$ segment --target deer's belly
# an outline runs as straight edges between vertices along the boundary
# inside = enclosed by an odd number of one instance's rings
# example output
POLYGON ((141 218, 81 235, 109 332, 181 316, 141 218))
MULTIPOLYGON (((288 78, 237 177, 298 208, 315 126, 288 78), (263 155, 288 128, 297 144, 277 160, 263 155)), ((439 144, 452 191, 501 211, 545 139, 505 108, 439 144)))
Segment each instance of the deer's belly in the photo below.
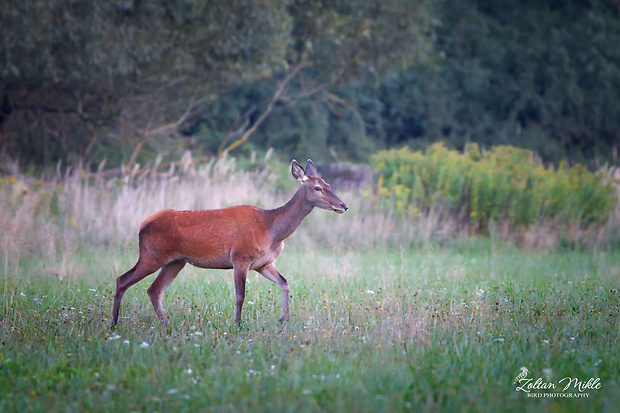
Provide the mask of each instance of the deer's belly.
POLYGON ((232 263, 228 260, 199 259, 186 258, 185 261, 190 264, 197 267, 207 269, 233 269, 232 263))
POLYGON ((272 264, 280 254, 283 248, 283 243, 279 243, 271 248, 261 251, 255 251, 249 254, 233 253, 228 255, 224 254, 218 257, 182 257, 183 260, 190 264, 200 268, 211 269, 232 269, 235 264, 246 266, 251 270, 258 270, 272 264))
POLYGON ((212 253, 211 254, 197 255, 199 254, 186 255, 183 259, 188 263, 200 268, 211 269, 232 269, 233 265, 231 259, 230 252, 223 251, 216 254, 212 253))

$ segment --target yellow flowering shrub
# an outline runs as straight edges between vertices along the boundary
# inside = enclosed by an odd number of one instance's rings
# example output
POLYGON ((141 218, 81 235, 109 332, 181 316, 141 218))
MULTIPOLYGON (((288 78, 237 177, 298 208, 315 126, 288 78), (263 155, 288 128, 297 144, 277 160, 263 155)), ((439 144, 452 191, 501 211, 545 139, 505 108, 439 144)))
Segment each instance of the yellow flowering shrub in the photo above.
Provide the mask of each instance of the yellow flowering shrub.
POLYGON ((561 223, 575 223, 585 227, 606 222, 612 212, 617 201, 612 183, 581 165, 568 166, 563 162, 556 168, 543 165, 531 151, 509 146, 498 146, 482 152, 476 144, 467 145, 464 152, 450 150, 439 142, 423 151, 413 151, 406 147, 378 152, 371 159, 379 174, 376 193, 383 207, 392 208, 398 212, 439 210, 443 213, 466 219, 482 230, 491 222, 506 220, 514 227, 521 227, 551 220, 561 223))

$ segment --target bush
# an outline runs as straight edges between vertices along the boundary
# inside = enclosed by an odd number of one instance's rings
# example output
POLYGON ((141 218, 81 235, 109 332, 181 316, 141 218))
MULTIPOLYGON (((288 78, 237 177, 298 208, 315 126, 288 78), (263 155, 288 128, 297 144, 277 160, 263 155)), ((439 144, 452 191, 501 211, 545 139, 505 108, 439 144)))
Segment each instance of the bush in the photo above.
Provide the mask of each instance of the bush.
POLYGON ((566 225, 575 224, 582 228, 605 224, 612 213, 617 201, 612 182, 578 164, 569 168, 564 162, 556 168, 543 166, 532 151, 508 146, 498 146, 482 153, 476 144, 467 145, 463 153, 447 149, 441 142, 428 147, 425 152, 413 151, 406 147, 379 152, 372 157, 372 161, 380 173, 377 185, 379 204, 384 208, 392 208, 400 214, 414 214, 440 210, 443 216, 450 216, 466 223, 474 230, 485 233, 490 223, 507 223, 512 228, 523 228, 531 225, 552 223, 566 225))

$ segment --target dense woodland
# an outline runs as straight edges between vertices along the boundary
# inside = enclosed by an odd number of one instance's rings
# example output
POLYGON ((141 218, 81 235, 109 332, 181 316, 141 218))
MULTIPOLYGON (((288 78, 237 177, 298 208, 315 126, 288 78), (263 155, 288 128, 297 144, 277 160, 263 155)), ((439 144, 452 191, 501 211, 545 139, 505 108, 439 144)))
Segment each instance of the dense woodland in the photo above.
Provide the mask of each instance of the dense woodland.
POLYGON ((406 145, 416 150, 438 141, 456 150, 473 141, 484 149, 503 143, 535 150, 545 162, 582 162, 594 165, 616 160, 620 133, 620 0, 464 0, 456 2, 440 0, 242 0, 236 1, 174 0, 84 2, 76 0, 5 0, 0 11, 0 155, 27 165, 52 165, 59 161, 95 166, 105 158, 110 166, 150 160, 158 153, 173 160, 189 149, 197 156, 212 156, 227 150, 241 153, 275 147, 285 156, 312 157, 320 161, 365 161, 378 150, 406 145))

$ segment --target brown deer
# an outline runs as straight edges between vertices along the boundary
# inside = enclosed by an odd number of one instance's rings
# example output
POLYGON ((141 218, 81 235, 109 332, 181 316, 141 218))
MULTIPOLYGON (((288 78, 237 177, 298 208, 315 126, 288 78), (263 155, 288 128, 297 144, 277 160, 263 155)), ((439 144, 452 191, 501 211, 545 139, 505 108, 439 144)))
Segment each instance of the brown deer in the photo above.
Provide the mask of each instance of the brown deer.
POLYGON ((280 321, 289 320, 288 283, 275 267, 274 262, 283 249, 283 241, 295 231, 307 215, 316 207, 342 213, 348 210, 348 206, 335 195, 329 184, 319 177, 315 164, 309 158, 305 169, 293 159, 291 169, 293 177, 301 183, 301 187, 285 205, 272 210, 266 210, 247 205, 211 210, 184 211, 164 210, 151 215, 142 222, 139 233, 139 257, 135 266, 117 278, 111 326, 117 325, 121 300, 128 288, 161 268, 159 274, 147 291, 156 313, 163 324, 168 324, 162 304, 162 295, 187 262, 200 268, 223 269, 233 269, 236 298, 236 314, 235 321, 239 323, 245 295, 245 287, 248 270, 254 270, 279 286, 282 293, 283 306, 280 321))

